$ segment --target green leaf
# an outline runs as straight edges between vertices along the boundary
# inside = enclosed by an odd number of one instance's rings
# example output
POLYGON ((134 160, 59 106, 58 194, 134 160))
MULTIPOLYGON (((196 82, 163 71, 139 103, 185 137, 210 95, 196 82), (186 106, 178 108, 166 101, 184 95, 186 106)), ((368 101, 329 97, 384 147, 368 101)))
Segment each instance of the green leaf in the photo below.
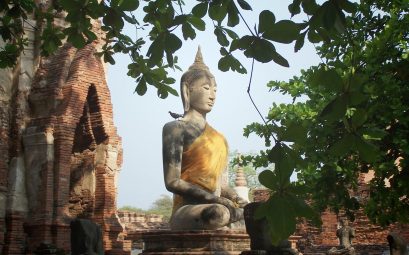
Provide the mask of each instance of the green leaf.
POLYGON ((205 22, 201 19, 194 16, 189 16, 188 18, 188 22, 191 24, 197 29, 201 31, 204 31, 205 29, 205 22))
POLYGON ((69 33, 68 36, 67 41, 73 44, 74 47, 78 48, 82 48, 86 45, 86 41, 82 34, 78 33, 69 33))
POLYGON ((254 57, 256 60, 262 63, 266 63, 271 61, 274 57, 275 49, 272 43, 264 39, 256 38, 258 37, 253 37, 254 41, 253 40, 249 48, 244 51, 245 56, 252 58, 254 57))
POLYGON ((145 94, 147 90, 147 86, 146 82, 144 78, 142 78, 139 82, 135 90, 136 93, 137 91, 137 94, 141 96, 145 94))
POLYGON ((354 73, 350 79, 348 79, 348 89, 351 91, 360 91, 364 83, 366 83, 368 79, 368 77, 360 73, 354 73))
POLYGON ((208 4, 207 2, 204 2, 200 3, 193 7, 192 12, 192 14, 196 16, 197 17, 202 18, 206 15, 208 6, 208 4))
POLYGON ((294 160, 292 159, 290 154, 288 154, 286 149, 290 149, 284 144, 278 143, 277 142, 273 148, 272 148, 268 154, 268 158, 270 162, 275 163, 275 167, 274 172, 280 185, 279 187, 284 187, 288 185, 290 181, 290 176, 292 175, 294 168, 294 160))
POLYGON ((314 0, 303 0, 302 3, 302 7, 304 11, 307 15, 312 15, 316 12, 319 7, 316 3, 316 1, 314 0))
POLYGON ((173 54, 168 50, 164 51, 166 52, 166 56, 168 65, 171 67, 173 67, 173 54))
POLYGON ((176 96, 178 96, 178 92, 173 88, 167 85, 164 85, 164 87, 167 91, 168 92, 173 95, 176 96))
POLYGON ((312 43, 318 43, 322 40, 318 33, 314 30, 310 28, 310 30, 308 32, 308 40, 312 43))
POLYGON ((141 72, 139 64, 135 63, 132 63, 128 65, 128 71, 127 75, 131 77, 136 78, 141 74, 141 72))
POLYGON ((367 101, 368 100, 368 96, 360 92, 356 91, 348 94, 349 100, 351 106, 355 106, 367 101))
POLYGON ((139 6, 139 0, 122 0, 118 7, 119 10, 124 11, 132 11, 136 10, 139 6))
POLYGON ((229 70, 230 69, 230 65, 228 56, 224 56, 226 57, 222 57, 218 62, 218 69, 221 71, 225 72, 229 70))
POLYGON ((4 48, 4 50, 0 50, 0 68, 12 67, 15 66, 17 59, 17 58, 20 54, 20 52, 17 46, 16 45, 7 43, 4 48))
POLYGON ((20 4, 22 8, 28 12, 32 12, 36 6, 35 2, 32 0, 23 0, 19 2, 21 3, 20 4))
POLYGON ((340 92, 342 91, 344 86, 343 81, 340 75, 333 69, 326 70, 322 69, 320 69, 320 75, 319 79, 320 84, 328 88, 332 91, 336 92, 340 92))
POLYGON ((112 53, 108 52, 105 52, 103 56, 104 56, 104 62, 109 63, 112 65, 116 64, 115 63, 115 61, 113 57, 112 58, 112 53))
POLYGON ((259 33, 263 33, 267 31, 275 22, 275 18, 274 14, 271 11, 267 10, 263 10, 259 15, 259 20, 258 31, 259 33))
POLYGON ((244 0, 237 0, 238 3, 242 9, 247 10, 252 10, 251 6, 244 0))
POLYGON ((359 109, 355 110, 351 119, 352 125, 355 128, 357 128, 363 125, 366 121, 368 116, 367 115, 367 111, 364 109, 359 109))
POLYGON ((325 29, 329 30, 334 26, 337 14, 337 9, 335 5, 334 1, 327 1, 322 5, 323 19, 323 24, 325 29))
POLYGON ((225 49, 227 48, 221 47, 220 50, 220 54, 223 56, 227 56, 229 54, 227 50, 225 49))
POLYGON ((238 39, 239 37, 235 32, 231 30, 226 28, 222 28, 229 36, 231 39, 238 39))
POLYGON ((71 0, 60 0, 59 3, 66 11, 73 11, 77 10, 81 8, 81 5, 77 2, 79 1, 71 0))
POLYGON ((160 87, 159 87, 157 91, 157 95, 162 99, 163 99, 167 98, 168 94, 169 93, 167 89, 162 86, 160 87))
POLYGON ((276 175, 270 170, 265 170, 259 174, 258 178, 260 183, 266 187, 272 190, 277 190, 277 187, 279 187, 278 181, 276 175))
POLYGON ((227 11, 228 9, 228 20, 227 24, 229 27, 233 27, 239 24, 240 20, 237 7, 236 6, 234 2, 235 1, 231 1, 228 6, 227 11))
POLYGON ((284 43, 288 44, 297 39, 298 36, 300 31, 300 27, 297 24, 290 20, 282 20, 269 27, 267 31, 263 33, 263 37, 267 39, 282 43, 284 43))
POLYGON ((371 129, 366 129, 362 131, 363 135, 363 137, 367 140, 380 140, 384 138, 388 133, 384 130, 377 128, 369 128, 371 129))
POLYGON ((119 12, 116 10, 112 8, 109 8, 106 13, 106 14, 103 18, 103 23, 108 26, 111 26, 119 30, 123 28, 124 24, 124 23, 119 12))
POLYGON ((379 149, 376 146, 361 138, 360 138, 356 140, 356 147, 358 151, 361 158, 365 161, 369 163, 375 162, 379 157, 380 155, 379 149))
POLYGON ((311 218, 314 217, 315 214, 313 209, 303 200, 299 198, 292 194, 287 194, 285 197, 292 206, 293 206, 296 216, 301 217, 311 218))
POLYGON ((341 10, 337 9, 337 13, 334 26, 337 32, 340 33, 344 33, 346 30, 346 22, 345 15, 341 10))
POLYGON ((339 96, 334 99, 329 103, 325 107, 320 114, 320 118, 330 121, 336 121, 342 119, 345 115, 347 108, 347 101, 345 96, 343 95, 344 96, 339 96))
POLYGON ((299 34, 298 38, 296 40, 294 48, 294 52, 297 52, 303 47, 305 39, 306 33, 307 32, 302 32, 304 33, 299 34))
POLYGON ((288 7, 289 13, 290 11, 292 18, 295 15, 300 13, 301 11, 300 7, 301 1, 299 0, 294 1, 292 4, 291 3, 288 7))
POLYGON ((92 41, 97 40, 97 36, 90 30, 84 30, 84 33, 88 40, 88 42, 94 42, 92 41))
POLYGON ((321 39, 319 40, 322 40, 327 43, 329 43, 331 41, 330 32, 329 32, 323 28, 319 27, 320 28, 316 28, 318 29, 316 30, 321 39))
POLYGON ((174 17, 172 24, 172 26, 176 26, 182 24, 184 24, 189 16, 188 15, 184 15, 185 14, 181 15, 177 15, 176 17, 174 17))
POLYGON ((303 142, 306 140, 307 136, 307 129, 300 124, 301 123, 292 122, 285 126, 284 125, 284 129, 282 133, 281 132, 280 140, 291 142, 303 142))
POLYGON ((18 18, 24 14, 22 13, 24 13, 20 7, 20 5, 16 5, 12 7, 7 13, 7 15, 13 18, 18 18))
POLYGON ((190 24, 186 23, 183 23, 182 27, 182 31, 184 39, 187 40, 189 37, 192 41, 196 36, 196 35, 195 31, 190 24))
POLYGON ((221 22, 226 17, 227 13, 227 5, 225 4, 216 4, 216 2, 214 1, 212 1, 209 6, 209 10, 208 14, 210 18, 216 21, 221 22))
POLYGON ((341 8, 342 9, 349 13, 353 13, 356 12, 357 8, 356 4, 351 2, 347 0, 338 0, 337 2, 341 8))
POLYGON ((356 136, 355 136, 352 134, 347 134, 341 139, 334 143, 329 149, 329 153, 332 155, 340 157, 344 156, 347 153, 351 150, 353 150, 355 146, 356 136))
POLYGON ((219 60, 218 65, 219 70, 223 71, 224 72, 228 71, 230 68, 232 71, 236 71, 240 73, 244 74, 247 72, 246 70, 238 60, 231 55, 228 55, 228 52, 223 48, 222 47, 221 50, 224 49, 224 52, 223 51, 222 55, 224 54, 224 57, 223 57, 219 60))
POLYGON ((151 66, 155 65, 161 61, 163 57, 164 51, 164 46, 163 35, 160 35, 154 40, 148 50, 147 55, 148 57, 149 55, 149 65, 151 66))
POLYGON ((289 64, 287 60, 278 53, 275 51, 273 52, 272 53, 272 60, 276 63, 284 67, 289 67, 289 64))
POLYGON ((214 31, 215 36, 216 35, 218 43, 223 46, 225 46, 225 47, 229 45, 229 42, 225 34, 224 35, 224 31, 218 27, 216 27, 214 31))
POLYGON ((138 24, 138 22, 135 18, 134 16, 129 16, 124 13, 123 13, 122 17, 129 23, 135 25, 133 24, 138 24))
POLYGON ((275 194, 266 202, 270 204, 268 208, 274 208, 273 210, 269 210, 268 214, 266 216, 269 227, 271 240, 273 245, 277 245, 281 241, 286 239, 295 232, 296 226, 296 216, 293 207, 287 199, 276 194, 275 194))

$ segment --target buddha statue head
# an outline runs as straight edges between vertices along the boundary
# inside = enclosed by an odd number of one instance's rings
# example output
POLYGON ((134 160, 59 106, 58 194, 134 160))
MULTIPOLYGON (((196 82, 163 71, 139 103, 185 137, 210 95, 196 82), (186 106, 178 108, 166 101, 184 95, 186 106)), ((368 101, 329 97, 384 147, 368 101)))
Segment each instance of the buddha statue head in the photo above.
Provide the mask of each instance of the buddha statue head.
POLYGON ((209 68, 204 64, 202 54, 199 46, 194 62, 189 68, 182 76, 181 81, 181 95, 185 114, 191 110, 195 110, 203 114, 210 112, 214 104, 216 95, 216 89, 217 87, 214 76, 210 73, 209 68))

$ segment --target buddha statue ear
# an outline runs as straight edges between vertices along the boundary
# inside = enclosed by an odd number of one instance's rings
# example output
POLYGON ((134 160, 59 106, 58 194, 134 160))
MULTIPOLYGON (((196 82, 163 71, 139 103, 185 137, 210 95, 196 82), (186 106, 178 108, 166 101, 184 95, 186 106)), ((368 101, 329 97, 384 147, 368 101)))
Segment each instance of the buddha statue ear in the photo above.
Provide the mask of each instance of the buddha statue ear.
POLYGON ((190 108, 190 92, 188 84, 185 82, 183 82, 182 85, 182 98, 184 110, 185 114, 190 108))

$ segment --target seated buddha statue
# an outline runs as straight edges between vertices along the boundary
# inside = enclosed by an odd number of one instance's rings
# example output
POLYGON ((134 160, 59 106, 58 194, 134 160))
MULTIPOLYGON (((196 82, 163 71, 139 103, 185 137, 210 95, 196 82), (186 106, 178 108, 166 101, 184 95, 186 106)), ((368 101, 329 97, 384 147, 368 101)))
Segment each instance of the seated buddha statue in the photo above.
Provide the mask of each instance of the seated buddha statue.
POLYGON ((328 251, 327 252, 328 255, 355 255, 356 253, 354 248, 352 245, 352 241, 355 236, 355 231, 351 226, 350 228, 349 223, 347 219, 341 219, 340 224, 341 222, 341 227, 337 230, 336 234, 338 238, 340 243, 340 247, 333 247, 328 251))
POLYGON ((172 215, 170 221, 171 230, 213 230, 223 228, 243 219, 243 212, 242 208, 247 202, 242 199, 227 185, 226 170, 228 155, 228 145, 223 135, 218 132, 207 123, 206 116, 212 109, 215 103, 217 86, 214 76, 210 73, 209 69, 204 63, 199 47, 194 63, 183 75, 181 79, 181 94, 184 111, 183 117, 165 124, 163 128, 163 164, 165 185, 168 191, 174 193, 172 215))

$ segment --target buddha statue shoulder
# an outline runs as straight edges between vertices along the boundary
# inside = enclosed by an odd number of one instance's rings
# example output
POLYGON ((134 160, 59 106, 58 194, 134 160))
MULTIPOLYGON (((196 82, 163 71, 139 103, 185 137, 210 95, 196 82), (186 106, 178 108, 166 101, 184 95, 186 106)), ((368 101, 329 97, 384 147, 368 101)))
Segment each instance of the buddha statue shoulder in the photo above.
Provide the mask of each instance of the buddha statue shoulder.
POLYGON ((246 202, 242 199, 224 182, 222 177, 226 170, 228 155, 228 145, 223 135, 218 132, 207 123, 206 116, 212 109, 215 103, 217 86, 214 76, 210 73, 209 68, 205 65, 199 48, 193 65, 182 75, 180 88, 184 112, 182 118, 165 124, 163 128, 163 162, 164 178, 166 189, 174 194, 172 217, 169 222, 172 230, 218 229, 243 219, 243 212, 242 208, 246 202))

